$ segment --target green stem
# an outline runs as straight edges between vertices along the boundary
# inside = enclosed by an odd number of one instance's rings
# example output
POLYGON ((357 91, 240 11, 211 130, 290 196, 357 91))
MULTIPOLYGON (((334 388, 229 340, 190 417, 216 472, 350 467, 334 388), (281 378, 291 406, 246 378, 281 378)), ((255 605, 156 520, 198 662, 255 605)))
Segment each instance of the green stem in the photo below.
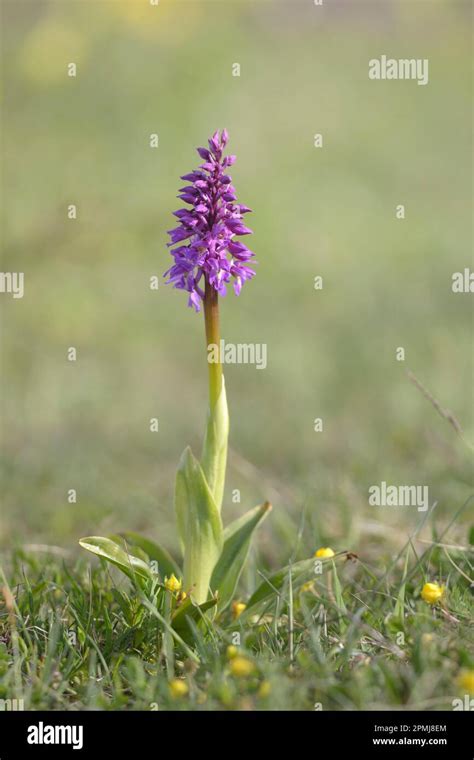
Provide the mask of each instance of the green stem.
POLYGON ((209 409, 201 463, 203 471, 219 512, 221 508, 224 488, 227 453, 227 444, 229 423, 224 381, 220 351, 220 341, 218 293, 206 279, 204 302, 207 354, 209 359, 209 347, 213 345, 217 346, 217 361, 208 362, 209 382, 209 409))
POLYGON ((209 353, 209 346, 213 344, 217 346, 219 360, 216 362, 208 362, 209 382, 209 397, 211 413, 218 400, 222 386, 222 366, 220 354, 220 339, 219 312, 218 293, 210 284, 206 277, 204 303, 204 310, 206 337, 207 356, 209 353))

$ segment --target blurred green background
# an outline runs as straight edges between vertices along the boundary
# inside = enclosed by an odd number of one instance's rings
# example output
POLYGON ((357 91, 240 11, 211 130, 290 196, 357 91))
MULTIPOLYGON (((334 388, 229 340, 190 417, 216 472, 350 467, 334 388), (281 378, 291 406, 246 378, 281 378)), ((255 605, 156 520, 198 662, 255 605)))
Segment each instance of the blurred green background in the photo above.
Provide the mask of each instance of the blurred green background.
POLYGON ((180 175, 198 165, 196 150, 216 128, 227 127, 237 162, 232 173, 240 201, 252 207, 253 248, 259 261, 257 276, 236 299, 232 293, 221 304, 222 333, 226 341, 268 343, 268 367, 227 366, 226 377, 231 418, 231 452, 224 509, 228 519, 268 497, 276 508, 259 536, 262 557, 270 562, 284 560, 295 542, 303 509, 307 514, 299 554, 326 540, 339 550, 389 540, 400 544, 420 518, 415 508, 368 508, 368 486, 381 482, 427 485, 444 521, 472 494, 472 458, 467 447, 407 378, 407 367, 460 420, 468 440, 473 440, 472 295, 451 293, 451 274, 471 264, 471 81, 470 3, 435 0, 367 2, 235 2, 163 0, 154 8, 145 0, 3 2, 3 173, 2 270, 25 272, 24 299, 1 295, 2 487, 0 542, 53 543, 75 551, 77 537, 126 529, 142 531, 176 548, 172 502, 175 466, 186 443, 200 451, 207 401, 203 319, 187 308, 185 294, 163 286, 152 292, 148 279, 169 267, 166 230, 172 227, 180 175), (424 88, 413 81, 370 82, 368 60, 380 56, 428 58, 430 81, 424 88), (67 220, 67 206, 77 204, 78 220, 67 220), (68 346, 77 347, 77 363, 67 361, 68 346), (77 63, 77 78, 65 76, 70 61, 77 63), (406 206, 406 220, 395 219, 396 205, 406 206), (159 134, 159 149, 149 148, 149 134, 159 134), (395 361, 396 347, 405 347, 406 362, 395 361), (314 418, 323 417, 324 432, 313 432, 314 418), (159 418, 159 433, 149 432, 150 417, 159 418), (313 147, 314 133, 323 134, 323 149, 313 147), (313 289, 316 274, 324 278, 323 291, 313 289), (70 488, 77 489, 77 505, 66 500, 70 488), (232 489, 241 491, 241 504, 231 502, 232 489), (232 77, 232 63, 241 64, 241 77, 232 77))

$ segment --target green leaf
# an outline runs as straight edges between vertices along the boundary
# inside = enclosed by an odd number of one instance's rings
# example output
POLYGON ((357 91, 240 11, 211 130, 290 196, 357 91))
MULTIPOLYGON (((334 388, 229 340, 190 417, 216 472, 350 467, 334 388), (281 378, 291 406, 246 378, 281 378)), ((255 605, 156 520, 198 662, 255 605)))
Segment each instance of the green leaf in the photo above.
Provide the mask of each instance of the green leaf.
POLYGON ((129 548, 133 550, 134 547, 138 547, 145 552, 149 559, 157 562, 160 575, 169 577, 173 574, 178 578, 182 576, 182 571, 168 551, 155 542, 134 532, 129 531, 119 534, 129 543, 129 548))
POLYGON ((192 599, 189 596, 176 610, 171 620, 171 627, 185 640, 188 638, 190 630, 188 620, 194 620, 196 623, 200 621, 203 613, 217 604, 217 598, 213 598, 206 602, 200 605, 193 603, 192 599))
POLYGON ((147 554, 139 547, 135 545, 132 546, 122 535, 118 534, 109 534, 108 539, 115 543, 123 549, 128 554, 132 554, 133 556, 142 560, 147 564, 149 564, 149 558, 147 554))
POLYGON ((183 557, 185 553, 186 532, 187 530, 188 506, 188 489, 184 473, 184 464, 187 450, 186 448, 181 457, 176 475, 174 501, 177 524, 178 537, 183 557))
POLYGON ((130 578, 137 581, 142 585, 147 581, 154 577, 149 566, 144 560, 134 555, 127 551, 114 541, 105 537, 90 536, 79 540, 81 547, 98 556, 110 562, 116 566, 130 578))
POLYGON ((229 426, 229 420, 224 377, 222 377, 222 385, 219 397, 215 405, 209 409, 201 462, 203 471, 218 510, 220 513, 223 497, 225 480, 229 426))
POLYGON ((188 447, 183 453, 177 475, 176 492, 176 508, 179 528, 185 544, 184 569, 184 587, 199 605, 207 601, 210 578, 223 548, 223 535, 221 519, 201 466, 188 447))
POLYGON ((224 610, 232 600, 239 579, 249 552, 253 532, 266 516, 271 509, 270 502, 265 503, 254 508, 225 528, 224 535, 224 546, 221 555, 213 572, 210 583, 212 591, 218 591, 218 611, 224 610))

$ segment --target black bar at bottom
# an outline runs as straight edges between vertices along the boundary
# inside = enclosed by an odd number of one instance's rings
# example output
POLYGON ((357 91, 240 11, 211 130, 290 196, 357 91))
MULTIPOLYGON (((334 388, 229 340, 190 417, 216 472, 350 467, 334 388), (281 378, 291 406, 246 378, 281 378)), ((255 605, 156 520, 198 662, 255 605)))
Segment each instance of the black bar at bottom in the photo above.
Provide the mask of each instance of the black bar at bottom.
POLYGON ((362 752, 373 757, 392 757, 403 751, 405 757, 430 758, 448 757, 458 760, 473 759, 473 724, 471 711, 457 712, 195 712, 124 712, 29 712, 0 712, 0 760, 16 760, 24 755, 34 757, 95 757, 100 751, 121 758, 128 750, 136 754, 168 752, 174 744, 181 757, 188 749, 193 752, 211 746, 213 755, 247 754, 250 748, 254 755, 259 749, 267 754, 275 748, 283 753, 283 746, 293 746, 295 755, 304 748, 304 754, 319 755, 324 751, 340 757, 342 753, 362 752))

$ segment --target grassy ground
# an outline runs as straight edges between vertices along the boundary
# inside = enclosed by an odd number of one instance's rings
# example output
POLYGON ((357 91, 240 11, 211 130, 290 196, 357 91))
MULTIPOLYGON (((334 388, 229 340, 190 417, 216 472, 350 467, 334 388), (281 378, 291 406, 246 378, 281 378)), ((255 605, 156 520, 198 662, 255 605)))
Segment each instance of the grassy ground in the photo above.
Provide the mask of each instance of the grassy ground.
MULTIPOLYGON (((225 613, 211 624, 203 622, 195 630, 190 649, 169 646, 161 621, 136 591, 105 568, 92 567, 83 559, 73 565, 37 547, 34 552, 16 551, 8 586, 3 586, 4 603, 0 619, 0 698, 22 698, 26 709, 233 709, 242 710, 453 709, 453 700, 470 693, 464 674, 473 672, 471 574, 466 538, 463 546, 449 543, 450 531, 438 536, 435 518, 431 522, 432 540, 422 544, 414 537, 399 556, 389 558, 382 547, 377 558, 343 554, 325 562, 322 576, 292 577, 252 615, 225 613), (425 582, 437 578, 447 587, 442 600, 433 606, 419 596, 425 582)), ((248 575, 247 584, 256 584, 263 577, 248 575)))
POLYGON ((1 474, 0 547, 7 591, 0 598, 0 698, 19 695, 28 707, 189 708, 337 708, 446 707, 461 692, 459 673, 473 667, 469 625, 473 565, 469 537, 473 487, 471 450, 407 376, 408 367, 461 424, 466 442, 474 442, 472 328, 472 296, 451 292, 451 275, 469 265, 471 230, 470 4, 461 2, 331 2, 318 9, 310 2, 161 2, 152 23, 148 4, 110 0, 71 3, 1 0, 5 28, 2 76, 4 86, 2 206, 2 270, 25 272, 25 297, 17 301, 1 296, 1 474), (219 620, 197 646, 198 666, 178 651, 173 665, 156 619, 123 579, 80 554, 79 537, 134 529, 178 552, 172 505, 175 466, 186 443, 200 449, 207 399, 202 319, 186 309, 182 295, 164 287, 150 292, 148 279, 170 266, 165 245, 180 175, 195 166, 194 147, 223 125, 230 129, 231 149, 239 156, 233 174, 240 200, 252 207, 253 248, 258 256, 258 275, 238 299, 230 295, 221 306, 224 339, 268 344, 267 370, 240 365, 225 369, 232 429, 224 508, 226 521, 268 498, 275 508, 261 530, 238 594, 246 601, 264 574, 311 555, 321 545, 354 552, 360 559, 336 562, 342 598, 335 579, 316 578, 314 590, 294 593, 291 613, 287 592, 261 622, 219 620), (367 489, 381 482, 426 485, 436 508, 427 520, 414 508, 370 507, 367 489), (398 57, 429 57, 430 83, 368 81, 367 61, 384 53, 398 57), (226 650, 234 630, 242 633, 242 650, 258 667, 250 677, 232 676, 226 650), (419 598, 423 583, 434 579, 446 586, 445 602, 432 609, 419 598), (173 676, 185 677, 190 694, 173 700, 167 684, 173 676), (78 78, 65 78, 65 61, 77 61, 78 78), (69 203, 78 203, 77 221, 66 220, 69 203), (406 204, 406 220, 394 218, 398 203, 406 204), (67 347, 77 347, 78 362, 67 362, 67 347), (159 133, 159 149, 149 149, 149 134, 159 133), (323 133, 324 148, 314 148, 314 133, 323 133), (324 277, 323 291, 313 290, 314 276, 324 277), (232 78, 233 62, 241 62, 241 78, 232 78), (159 418, 159 433, 150 433, 151 417, 159 418), (395 360, 398 346, 406 348, 405 362, 395 360), (324 420, 323 433, 313 431, 317 416, 324 420), (77 490, 77 503, 68 503, 68 489, 77 490))

